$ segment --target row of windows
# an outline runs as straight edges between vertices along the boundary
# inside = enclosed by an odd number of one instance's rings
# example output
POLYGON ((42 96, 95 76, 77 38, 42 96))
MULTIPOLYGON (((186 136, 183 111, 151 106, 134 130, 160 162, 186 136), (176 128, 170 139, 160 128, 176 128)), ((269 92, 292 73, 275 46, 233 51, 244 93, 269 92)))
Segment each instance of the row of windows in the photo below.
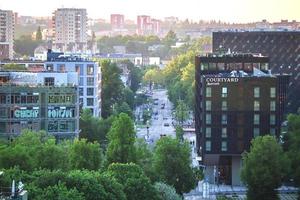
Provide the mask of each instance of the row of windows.
MULTIPOLYGON (((89 96, 94 96, 94 88, 87 88, 86 91, 86 95, 89 96)), ((84 96, 83 88, 79 88, 79 96, 84 96)))
MULTIPOLYGON (((32 93, 28 94, 24 93, 25 94, 19 93, 21 94, 13 94, 10 96, 11 102, 9 103, 14 104, 34 104, 39 102, 39 94, 37 93, 32 93)), ((8 95, 4 94, 0 94, 0 103, 2 104, 6 104, 7 99, 8 95)))
POLYGON ((75 121, 49 121, 48 126, 48 132, 74 132, 75 130, 75 121))
MULTIPOLYGON (((87 102, 87 105, 85 106, 94 106, 94 98, 86 98, 87 102)), ((79 102, 82 106, 83 102, 83 98, 79 98, 79 102)))
MULTIPOLYGON (((212 101, 208 100, 205 103, 206 111, 211 111, 212 109, 212 101)), ((256 100, 255 99, 253 107, 254 111, 260 111, 260 102, 256 100)), ((227 111, 228 107, 227 109, 227 101, 222 101, 221 104, 221 110, 223 111, 227 111)), ((276 109, 276 102, 274 101, 270 101, 270 111, 275 111, 276 109)))
POLYGON ((254 68, 265 70, 268 70, 269 68, 268 63, 206 63, 201 63, 200 68, 201 66, 201 70, 225 70, 225 64, 226 64, 227 68, 226 69, 235 70, 251 70, 254 68))
MULTIPOLYGON (((212 136, 212 131, 211 127, 206 127, 205 130, 205 137, 207 138, 211 138, 212 136)), ((221 137, 223 138, 227 138, 228 136, 227 132, 227 128, 226 127, 222 127, 221 132, 221 137)), ((253 130, 253 136, 255 137, 259 136, 260 132, 260 129, 256 127, 253 130)), ((275 128, 271 128, 270 130, 270 134, 273 135, 275 135, 275 128)), ((241 132, 240 130, 237 132, 241 132)), ((241 138, 243 137, 238 137, 241 138)))
MULTIPOLYGON (((259 125, 260 123, 260 115, 258 114, 254 114, 253 120, 253 124, 255 125, 259 125)), ((212 122, 212 117, 210 113, 207 113, 206 116, 205 121, 207 125, 210 125, 212 122)), ((276 123, 276 118, 275 114, 271 114, 270 117, 270 125, 275 125, 276 123)), ((227 114, 222 114, 221 117, 221 124, 226 125, 227 123, 227 114)))
MULTIPOLYGON (((88 64, 86 67, 86 74, 89 75, 94 75, 95 70, 94 69, 94 65, 92 64, 88 64)), ((83 64, 79 64, 75 66, 75 71, 81 75, 84 75, 84 66, 83 64)), ((66 71, 66 67, 65 64, 60 64, 58 65, 57 66, 57 71, 64 72, 66 71)), ((47 64, 47 71, 54 71, 54 68, 53 64, 47 64)))
MULTIPOLYGON (((211 141, 210 142, 209 140, 205 142, 205 149, 207 152, 211 151, 212 148, 211 141)), ((227 141, 222 141, 221 144, 221 151, 223 151, 223 152, 227 151, 227 141)))
MULTIPOLYGON (((260 96, 260 87, 255 87, 253 88, 254 96, 255 98, 259 98, 260 96)), ((275 98, 276 96, 276 89, 275 87, 271 87, 270 90, 270 96, 271 98, 275 98)), ((226 97, 228 96, 228 91, 227 87, 222 87, 222 91, 221 96, 225 98, 226 97)), ((212 88, 210 87, 206 87, 206 95, 204 96, 208 97, 212 97, 212 88)))
MULTIPOLYGON (((87 84, 86 82, 87 86, 94 86, 94 77, 87 77, 86 80, 87 84)), ((79 79, 79 85, 82 86, 84 85, 84 79, 85 78, 81 77, 79 79)))
MULTIPOLYGON (((211 127, 206 127, 205 132, 205 137, 207 138, 211 138, 211 134, 212 130, 211 132, 211 127)), ((221 133, 221 137, 223 138, 227 138, 227 128, 225 127, 223 127, 221 133)))

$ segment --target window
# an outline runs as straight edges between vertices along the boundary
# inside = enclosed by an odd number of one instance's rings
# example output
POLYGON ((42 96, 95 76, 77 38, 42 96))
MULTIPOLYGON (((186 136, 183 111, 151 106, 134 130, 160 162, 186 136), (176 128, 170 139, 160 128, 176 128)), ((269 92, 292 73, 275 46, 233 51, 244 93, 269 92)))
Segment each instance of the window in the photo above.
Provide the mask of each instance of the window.
POLYGON ((222 114, 221 124, 222 123, 223 124, 227 124, 227 115, 226 114, 222 114))
POLYGON ((93 75, 94 73, 94 65, 87 65, 87 75, 93 75))
POLYGON ((258 101, 254 101, 254 111, 259 111, 260 109, 260 102, 258 101))
POLYGON ((206 141, 205 144, 206 151, 211 151, 211 141, 206 141))
POLYGON ((206 101, 206 109, 207 111, 211 111, 211 101, 206 101))
POLYGON ((79 102, 82 106, 83 102, 83 98, 79 98, 79 102))
POLYGON ((87 96, 93 96, 94 94, 94 88, 87 88, 87 96))
POLYGON ((270 101, 270 111, 275 111, 276 109, 276 102, 274 101, 270 101))
POLYGON ((225 70, 225 63, 218 63, 217 66, 218 66, 218 70, 225 70))
POLYGON ((255 125, 259 125, 260 123, 260 115, 258 114, 254 114, 254 123, 255 125))
POLYGON ((276 88, 275 87, 271 87, 270 90, 270 96, 271 98, 275 98, 276 96, 276 88))
POLYGON ((44 84, 47 86, 54 86, 55 79, 53 78, 55 77, 45 77, 44 80, 44 84))
POLYGON ((53 64, 47 64, 46 68, 48 72, 49 71, 53 71, 53 64))
POLYGON ((227 109, 227 101, 222 101, 222 108, 221 106, 222 111, 226 111, 227 109))
POLYGON ((94 86, 94 78, 92 77, 88 77, 87 80, 87 85, 90 86, 94 86))
POLYGON ((93 106, 94 105, 94 101, 93 103, 94 99, 92 98, 87 98, 87 106, 93 106))
POLYGON ((211 114, 206 114, 206 124, 211 124, 211 114))
POLYGON ((259 128, 254 128, 253 131, 253 136, 255 137, 259 136, 259 132, 260 132, 259 128))
POLYGON ((77 64, 75 67, 75 71, 79 74, 80 74, 80 68, 77 64))
POLYGON ((84 79, 85 78, 81 77, 79 79, 79 85, 82 86, 84 85, 84 79))
POLYGON ((222 141, 221 146, 221 151, 227 151, 227 142, 226 141, 222 141))
POLYGON ((270 125, 275 125, 276 122, 276 118, 274 114, 271 114, 270 117, 270 125))
POLYGON ((222 87, 222 97, 227 97, 227 87, 222 87))
POLYGON ((222 130, 222 136, 221 134, 222 138, 227 138, 227 128, 223 127, 222 130))
POLYGON ((79 88, 79 96, 83 96, 83 88, 79 88))
POLYGON ((210 127, 206 127, 205 132, 205 134, 206 138, 210 138, 211 136, 211 128, 210 127))
POLYGON ((217 68, 217 63, 209 63, 209 70, 216 70, 217 68))
POLYGON ((0 104, 6 104, 6 94, 2 93, 1 95, 0 93, 0 104))
POLYGON ((59 71, 61 72, 65 72, 65 66, 66 65, 62 64, 60 65, 59 66, 59 71))
POLYGON ((254 96, 255 98, 259 98, 260 96, 260 88, 258 87, 254 87, 254 96))
POLYGON ((270 131, 270 135, 271 135, 275 136, 276 132, 275 128, 271 128, 270 131))
POLYGON ((211 91, 212 93, 211 88, 212 87, 206 87, 206 97, 211 97, 212 96, 211 91))
POLYGON ((201 70, 208 70, 208 63, 201 63, 201 70))

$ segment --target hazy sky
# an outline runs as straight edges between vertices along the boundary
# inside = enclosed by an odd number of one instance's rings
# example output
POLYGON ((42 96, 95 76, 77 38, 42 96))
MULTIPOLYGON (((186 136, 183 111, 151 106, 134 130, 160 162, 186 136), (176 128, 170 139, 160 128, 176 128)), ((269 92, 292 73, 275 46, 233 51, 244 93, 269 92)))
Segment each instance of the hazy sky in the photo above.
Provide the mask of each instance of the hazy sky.
POLYGON ((19 13, 19 15, 46 16, 51 16, 53 11, 59 7, 64 7, 87 8, 88 16, 94 18, 102 18, 109 19, 111 13, 117 13, 124 14, 126 19, 127 18, 136 20, 136 15, 144 14, 149 15, 153 18, 157 18, 162 19, 168 16, 177 16, 181 19, 189 18, 197 21, 200 19, 208 20, 212 19, 230 22, 247 22, 260 21, 265 18, 269 21, 278 21, 282 19, 295 20, 300 21, 300 0, 46 0, 0 0, 0 9, 8 10, 12 10, 19 13))

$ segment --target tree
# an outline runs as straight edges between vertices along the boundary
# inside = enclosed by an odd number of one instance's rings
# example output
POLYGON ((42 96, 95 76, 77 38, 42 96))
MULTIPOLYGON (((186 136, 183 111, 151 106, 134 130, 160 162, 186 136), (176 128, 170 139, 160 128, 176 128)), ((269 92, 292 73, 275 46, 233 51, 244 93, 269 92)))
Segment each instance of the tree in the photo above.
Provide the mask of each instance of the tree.
POLYGON ((177 37, 175 32, 171 30, 167 33, 167 34, 163 39, 163 43, 168 46, 171 46, 175 44, 177 40, 177 37))
POLYGON ((134 92, 129 88, 127 87, 123 89, 123 101, 127 103, 132 110, 134 109, 134 99, 135 101, 134 96, 134 92))
POLYGON ((154 186, 159 195, 162 200, 182 200, 182 198, 177 194, 175 189, 173 189, 175 188, 162 182, 156 182, 154 186))
POLYGON ((78 192, 78 190, 74 188, 72 189, 68 189, 64 184, 60 183, 57 184, 59 185, 50 186, 41 191, 40 192, 35 199, 42 199, 61 200, 80 200, 84 199, 84 195, 82 193, 78 192))
POLYGON ((247 199, 252 200, 260 199, 269 200, 279 199, 277 193, 276 189, 281 185, 281 181, 284 175, 284 171, 285 165, 286 160, 281 147, 273 136, 265 135, 267 136, 259 136, 252 140, 251 145, 250 152, 243 154, 243 165, 241 171, 241 178, 247 187, 247 199))
POLYGON ((183 122, 187 120, 189 116, 188 109, 187 105, 181 100, 176 101, 178 102, 176 107, 175 116, 176 120, 180 122, 181 126, 183 123, 183 122))
POLYGON ((117 163, 112 163, 108 168, 108 172, 107 170, 108 175, 114 178, 125 187, 124 188, 123 190, 126 195, 127 199, 134 200, 154 200, 158 199, 158 195, 156 191, 152 185, 151 186, 150 180, 149 178, 145 176, 142 170, 138 165, 131 163, 127 164, 117 163))
POLYGON ((107 159, 108 163, 118 162, 120 163, 124 163, 135 162, 136 160, 136 150, 134 145, 135 141, 136 134, 134 130, 133 123, 132 119, 126 114, 125 113, 121 113, 115 120, 113 123, 111 128, 108 134, 108 138, 109 142, 107 152, 107 159))
POLYGON ((177 139, 181 141, 183 141, 184 137, 183 139, 184 132, 182 127, 180 126, 176 126, 175 131, 176 135, 176 139, 177 139))
MULTIPOLYGON (((283 146, 289 159, 291 163, 291 169, 293 170, 290 170, 289 177, 294 180, 295 183, 299 188, 300 184, 300 115, 298 115, 292 114, 288 116, 288 130, 286 134, 284 136, 284 142, 283 146)), ((300 199, 300 189, 299 192, 298 199, 300 199)))
POLYGON ((81 169, 94 170, 98 170, 101 168, 102 162, 102 151, 98 142, 91 143, 87 142, 86 139, 77 140, 77 138, 72 145, 70 147, 69 160, 71 169, 81 169))
POLYGON ((121 70, 117 67, 116 63, 113 63, 109 60, 102 60, 100 66, 101 64, 102 70, 102 87, 101 98, 102 102, 101 115, 104 119, 108 117, 112 114, 113 110, 112 106, 120 100, 122 96, 122 91, 124 86, 120 77, 121 73, 121 70))
POLYGON ((133 116, 133 112, 129 106, 126 102, 122 102, 121 104, 117 103, 118 104, 114 105, 114 111, 116 112, 113 112, 117 115, 121 113, 125 113, 131 118, 135 117, 133 116))
POLYGON ((41 41, 42 40, 42 36, 41 27, 39 26, 36 32, 36 39, 37 41, 41 41))
POLYGON ((157 143, 155 148, 153 161, 155 172, 159 175, 161 180, 170 185, 174 186, 178 194, 183 194, 184 192, 188 192, 196 186, 196 180, 191 167, 190 151, 190 147, 187 141, 182 142, 176 139, 172 139, 171 137, 162 137, 157 143))
POLYGON ((36 48, 44 42, 42 41, 32 40, 31 35, 24 35, 14 41, 14 50, 16 54, 19 54, 19 56, 33 56, 35 48, 36 48))

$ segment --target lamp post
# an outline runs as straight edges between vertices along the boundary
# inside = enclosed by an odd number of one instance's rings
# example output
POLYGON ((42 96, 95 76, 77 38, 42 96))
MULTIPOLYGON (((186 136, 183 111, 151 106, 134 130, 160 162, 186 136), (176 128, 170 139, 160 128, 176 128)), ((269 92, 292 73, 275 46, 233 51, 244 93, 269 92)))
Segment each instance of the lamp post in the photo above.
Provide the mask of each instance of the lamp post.
POLYGON ((147 141, 149 138, 149 120, 148 119, 146 123, 147 125, 146 129, 147 127, 147 141))

